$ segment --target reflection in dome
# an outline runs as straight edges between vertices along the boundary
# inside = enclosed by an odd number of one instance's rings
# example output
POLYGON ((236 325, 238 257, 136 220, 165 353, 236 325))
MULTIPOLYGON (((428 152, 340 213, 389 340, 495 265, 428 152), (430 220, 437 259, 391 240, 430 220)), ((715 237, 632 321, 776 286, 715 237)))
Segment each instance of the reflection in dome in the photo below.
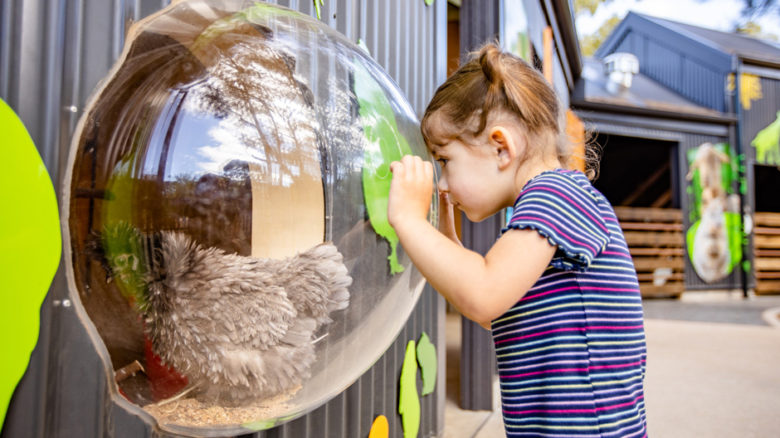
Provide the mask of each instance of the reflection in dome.
POLYGON ((152 413, 163 427, 206 435, 266 427, 299 416, 344 390, 374 363, 392 342, 418 299, 424 282, 400 247, 386 216, 389 162, 407 152, 427 156, 413 112, 391 79, 363 51, 323 24, 286 9, 242 1, 196 0, 178 3, 132 26, 121 58, 91 101, 73 139, 66 194, 68 265, 73 291, 109 352, 121 396, 152 413), (205 414, 219 408, 219 420, 205 414))

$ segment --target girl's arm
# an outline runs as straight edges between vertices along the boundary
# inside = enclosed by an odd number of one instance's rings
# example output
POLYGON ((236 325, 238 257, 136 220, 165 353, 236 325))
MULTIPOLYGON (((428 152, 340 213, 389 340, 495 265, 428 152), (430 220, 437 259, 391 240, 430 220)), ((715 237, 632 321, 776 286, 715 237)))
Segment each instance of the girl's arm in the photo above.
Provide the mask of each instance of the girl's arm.
POLYGON ((485 257, 461 246, 441 233, 426 220, 427 213, 433 191, 433 169, 431 164, 416 157, 406 156, 399 162, 392 163, 393 178, 391 186, 388 213, 389 222, 394 228, 406 252, 431 285, 465 316, 483 326, 489 326, 490 322, 503 314, 519 300, 544 272, 554 254, 556 247, 549 244, 546 239, 533 230, 512 230, 505 233, 494 245, 485 257))

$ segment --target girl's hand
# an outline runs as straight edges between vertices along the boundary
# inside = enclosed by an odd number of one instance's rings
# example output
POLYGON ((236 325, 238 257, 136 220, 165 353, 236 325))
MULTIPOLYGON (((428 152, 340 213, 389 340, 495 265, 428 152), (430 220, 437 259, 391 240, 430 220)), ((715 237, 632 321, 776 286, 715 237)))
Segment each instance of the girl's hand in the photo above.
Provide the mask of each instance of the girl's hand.
POLYGON ((390 225, 396 228, 403 223, 421 219, 427 222, 427 217, 433 193, 433 165, 417 156, 406 155, 399 161, 391 163, 390 168, 393 174, 390 191, 388 207, 388 218, 390 225))

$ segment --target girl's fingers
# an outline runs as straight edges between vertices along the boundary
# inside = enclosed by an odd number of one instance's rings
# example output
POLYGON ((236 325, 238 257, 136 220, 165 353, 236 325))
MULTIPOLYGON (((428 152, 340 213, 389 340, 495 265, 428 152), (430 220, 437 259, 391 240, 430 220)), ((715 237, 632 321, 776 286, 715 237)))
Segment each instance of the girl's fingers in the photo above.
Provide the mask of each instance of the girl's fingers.
POLYGON ((420 174, 419 165, 419 157, 414 156, 410 155, 404 156, 404 160, 408 167, 410 172, 410 176, 415 180, 419 179, 420 174))
POLYGON ((412 155, 404 155, 400 161, 395 161, 390 164, 390 169, 395 178, 399 178, 409 179, 417 181, 424 180, 426 181, 431 180, 432 182, 434 172, 432 164, 427 161, 423 161, 420 157, 412 155))
POLYGON ((427 181, 428 180, 433 180, 434 171, 433 170, 433 166, 431 162, 425 161, 424 163, 423 161, 424 171, 424 175, 427 181))

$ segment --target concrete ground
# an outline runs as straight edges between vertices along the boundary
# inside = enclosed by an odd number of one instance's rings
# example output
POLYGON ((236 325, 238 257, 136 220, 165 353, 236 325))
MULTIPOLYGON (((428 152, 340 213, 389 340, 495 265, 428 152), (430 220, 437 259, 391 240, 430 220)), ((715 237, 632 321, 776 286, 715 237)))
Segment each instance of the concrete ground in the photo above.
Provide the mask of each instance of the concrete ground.
MULTIPOLYGON (((780 296, 743 298, 737 293, 687 293, 679 300, 645 300, 646 330, 648 349, 648 369, 645 389, 649 436, 666 438, 713 437, 780 437, 780 296)), ((458 361, 460 345, 460 316, 448 314, 447 327, 447 405, 445 409, 445 427, 443 436, 447 438, 475 437, 480 438, 500 437, 504 435, 497 381, 494 387, 494 411, 464 411, 458 408, 458 361)))

